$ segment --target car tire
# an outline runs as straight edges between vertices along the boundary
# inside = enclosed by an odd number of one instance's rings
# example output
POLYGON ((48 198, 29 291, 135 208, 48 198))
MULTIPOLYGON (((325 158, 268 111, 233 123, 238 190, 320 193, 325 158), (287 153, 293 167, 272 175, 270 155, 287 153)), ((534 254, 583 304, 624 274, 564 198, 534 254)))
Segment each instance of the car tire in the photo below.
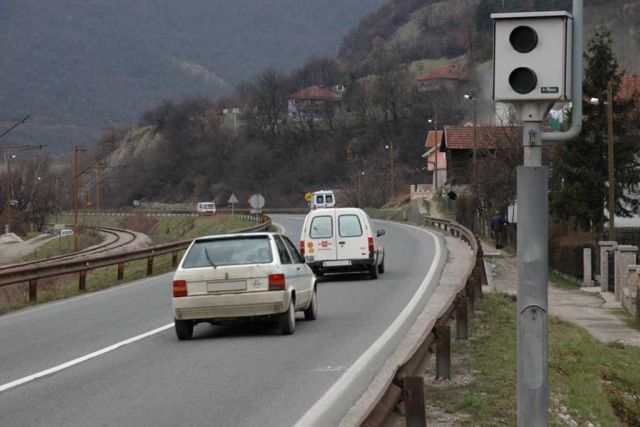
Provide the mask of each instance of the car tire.
POLYGON ((373 280, 379 279, 378 278, 378 266, 375 264, 374 264, 369 267, 369 277, 373 280))
POLYGON ((295 304, 293 299, 291 299, 288 309, 280 315, 279 320, 279 325, 280 331, 282 335, 292 335, 295 330, 295 304))
POLYGON ((378 274, 379 272, 381 274, 385 272, 384 257, 380 265, 378 265, 378 274))
POLYGON ((194 325, 193 321, 189 320, 182 320, 174 319, 174 323, 176 334, 179 340, 189 340, 192 338, 194 325))
POLYGON ((309 321, 316 320, 317 318, 317 292, 315 288, 314 288, 309 306, 305 310, 304 312, 305 320, 309 321))

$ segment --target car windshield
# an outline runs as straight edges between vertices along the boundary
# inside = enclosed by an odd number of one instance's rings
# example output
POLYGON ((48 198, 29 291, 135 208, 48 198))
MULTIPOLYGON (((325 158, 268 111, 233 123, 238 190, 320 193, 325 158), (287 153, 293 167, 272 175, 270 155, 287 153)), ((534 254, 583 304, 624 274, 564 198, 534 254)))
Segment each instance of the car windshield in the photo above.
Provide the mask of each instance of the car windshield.
POLYGON ((199 240, 194 243, 186 256, 182 266, 184 268, 216 267, 234 265, 256 264, 271 263, 273 260, 269 237, 267 236, 254 236, 248 237, 240 236, 242 237, 220 238, 204 240, 199 240))
POLYGON ((202 208, 205 209, 212 209, 216 206, 212 203, 204 203, 206 204, 202 204, 202 208))

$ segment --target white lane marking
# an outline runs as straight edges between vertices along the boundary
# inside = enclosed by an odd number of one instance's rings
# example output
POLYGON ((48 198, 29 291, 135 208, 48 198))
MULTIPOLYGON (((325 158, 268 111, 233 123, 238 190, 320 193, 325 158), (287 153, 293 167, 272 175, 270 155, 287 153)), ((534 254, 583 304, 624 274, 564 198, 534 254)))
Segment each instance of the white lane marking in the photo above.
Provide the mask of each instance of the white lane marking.
POLYGON ((171 323, 163 326, 120 342, 109 346, 92 353, 80 357, 59 365, 36 373, 13 381, 2 385, 0 385, 0 393, 24 384, 43 377, 53 374, 113 351, 119 348, 143 339, 159 333, 173 327, 175 323, 171 323))
POLYGON ((375 358, 384 348, 409 318, 429 286, 438 268, 442 254, 440 239, 433 233, 423 228, 406 224, 397 223, 398 225, 421 230, 431 236, 435 243, 435 255, 431 267, 420 286, 412 298, 395 320, 383 333, 353 364, 297 422, 294 427, 300 427, 322 425, 323 415, 342 400, 351 398, 345 395, 356 382, 358 375, 369 368, 375 358))

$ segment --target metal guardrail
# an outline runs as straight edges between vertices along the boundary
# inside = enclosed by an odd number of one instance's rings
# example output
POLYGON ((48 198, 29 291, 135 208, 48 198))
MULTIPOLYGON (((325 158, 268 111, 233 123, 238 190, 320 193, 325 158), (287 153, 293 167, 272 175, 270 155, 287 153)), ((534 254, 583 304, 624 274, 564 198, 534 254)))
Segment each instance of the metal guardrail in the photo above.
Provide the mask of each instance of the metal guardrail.
POLYGON ((473 251, 475 261, 465 273, 459 290, 444 307, 434 325, 423 334, 424 338, 412 354, 397 368, 384 393, 370 408, 366 417, 361 425, 367 427, 382 426, 400 401, 404 401, 407 426, 426 426, 426 419, 424 389, 424 374, 432 353, 436 354, 436 378, 449 378, 451 365, 451 335, 449 322, 454 318, 456 319, 456 338, 467 339, 469 334, 469 311, 475 311, 477 299, 482 297, 482 285, 486 283, 482 247, 477 236, 465 227, 455 222, 422 215, 426 224, 444 231, 468 243, 473 251))
MULTIPOLYGON (((89 271, 99 268, 117 265, 117 278, 120 282, 124 277, 125 263, 143 259, 147 259, 147 275, 152 275, 154 258, 158 256, 172 254, 172 266, 176 268, 178 261, 178 253, 187 248, 193 239, 176 242, 152 246, 145 248, 112 255, 89 256, 79 259, 65 260, 54 263, 41 263, 31 264, 0 272, 0 287, 26 282, 29 282, 29 301, 37 301, 37 285, 39 280, 70 274, 79 273, 79 290, 84 291, 86 287, 86 276, 89 271)), ((233 232, 240 233, 266 230, 271 224, 271 218, 262 215, 260 224, 233 232)), ((255 215, 250 219, 255 220, 255 215)))

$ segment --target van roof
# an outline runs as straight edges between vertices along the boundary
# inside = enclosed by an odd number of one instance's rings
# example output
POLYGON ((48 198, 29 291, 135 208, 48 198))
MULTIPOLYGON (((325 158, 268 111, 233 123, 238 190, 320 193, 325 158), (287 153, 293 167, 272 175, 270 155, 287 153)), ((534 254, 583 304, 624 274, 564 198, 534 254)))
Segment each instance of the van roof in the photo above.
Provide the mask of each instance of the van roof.
POLYGON ((315 210, 310 211, 308 215, 312 216, 323 214, 327 214, 328 212, 332 212, 338 214, 356 214, 361 213, 367 215, 362 209, 353 207, 340 207, 338 208, 334 207, 332 208, 326 208, 315 210))

